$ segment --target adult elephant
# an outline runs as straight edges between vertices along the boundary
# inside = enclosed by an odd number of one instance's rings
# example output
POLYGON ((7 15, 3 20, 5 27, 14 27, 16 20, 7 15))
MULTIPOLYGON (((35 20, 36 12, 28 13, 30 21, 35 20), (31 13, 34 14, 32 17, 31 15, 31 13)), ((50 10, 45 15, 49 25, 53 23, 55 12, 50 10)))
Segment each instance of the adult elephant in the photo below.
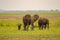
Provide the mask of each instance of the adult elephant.
POLYGON ((44 27, 44 29, 48 28, 49 30, 49 20, 46 18, 39 18, 38 22, 39 28, 39 29, 43 29, 44 27))
POLYGON ((34 28, 34 22, 40 17, 38 15, 30 16, 32 15, 28 14, 23 17, 23 18, 24 30, 28 30, 30 24, 31 26, 32 24, 31 30, 35 29, 34 28))

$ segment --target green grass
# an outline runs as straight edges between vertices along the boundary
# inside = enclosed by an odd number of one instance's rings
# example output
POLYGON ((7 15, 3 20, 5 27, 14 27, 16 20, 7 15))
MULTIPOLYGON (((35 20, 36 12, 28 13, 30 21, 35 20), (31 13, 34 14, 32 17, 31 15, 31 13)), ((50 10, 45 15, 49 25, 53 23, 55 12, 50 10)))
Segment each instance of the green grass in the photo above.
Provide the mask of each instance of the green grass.
POLYGON ((0 20, 0 34, 7 34, 5 35, 10 34, 17 34, 26 35, 24 34, 29 35, 43 34, 41 35, 45 34, 60 34, 60 20, 50 20, 50 29, 48 30, 49 29, 45 30, 40 30, 38 29, 38 25, 36 21, 34 25, 35 25, 35 27, 34 31, 31 31, 31 27, 30 25, 29 31, 23 31, 23 23, 16 20, 2 20, 4 21, 0 20), (20 32, 17 28, 17 24, 20 23, 22 24, 20 32))
MULTIPOLYGON (((3 40, 5 39, 5 40, 50 40, 51 39, 51 40, 59 40, 60 39, 60 19, 58 20, 58 19, 49 19, 49 24, 51 24, 49 25, 49 30, 47 29, 46 30, 40 30, 38 29, 38 24, 37 24, 37 21, 34 23, 35 27, 33 31, 31 31, 31 26, 29 27, 29 31, 23 31, 23 23, 22 20, 0 20, 0 39, 3 40), (20 23, 22 24, 22 26, 21 26, 21 30, 19 30, 17 29, 17 24, 20 23), (54 37, 52 38, 52 35, 56 36, 55 35, 59 35, 59 37, 57 37, 56 38, 54 37), (48 35, 48 38, 46 37, 44 38, 44 36, 47 36, 48 35), (43 36, 41 37, 41 36, 43 36), (16 37, 17 36, 17 37, 16 37), (24 38, 24 39, 23 39, 24 38)), ((42 13, 37 12, 39 16, 42 16, 43 17, 44 16, 44 17, 47 17, 48 16, 48 17, 51 17, 52 16, 52 17, 57 17, 57 16, 60 17, 60 13, 59 12, 58 13, 57 12, 56 13, 44 13, 42 14, 42 13)), ((25 14, 0 14, 0 16, 20 16, 20 17, 23 17, 25 14)), ((34 15, 34 14, 31 14, 34 15)), ((27 13, 26 13, 27 14, 27 13)))

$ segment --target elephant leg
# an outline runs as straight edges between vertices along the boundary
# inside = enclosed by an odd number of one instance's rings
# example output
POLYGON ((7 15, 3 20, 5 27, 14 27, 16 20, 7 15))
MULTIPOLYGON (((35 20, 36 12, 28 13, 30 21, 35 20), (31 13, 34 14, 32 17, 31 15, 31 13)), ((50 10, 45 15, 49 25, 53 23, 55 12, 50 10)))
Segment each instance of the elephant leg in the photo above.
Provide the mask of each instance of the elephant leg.
POLYGON ((46 28, 49 29, 49 24, 46 24, 46 28))
POLYGON ((46 29, 46 23, 44 26, 44 29, 46 29))
POLYGON ((44 26, 43 24, 41 27, 42 31, 44 27, 44 26))
POLYGON ((20 30, 20 26, 18 26, 18 30, 20 30))
POLYGON ((26 30, 26 26, 28 25, 24 25, 24 30, 26 30))
POLYGON ((39 25, 39 31, 41 29, 41 25, 39 25))
POLYGON ((32 26, 31 30, 34 30, 34 24, 32 24, 32 26))
POLYGON ((27 31, 29 28, 29 24, 27 27, 27 31))

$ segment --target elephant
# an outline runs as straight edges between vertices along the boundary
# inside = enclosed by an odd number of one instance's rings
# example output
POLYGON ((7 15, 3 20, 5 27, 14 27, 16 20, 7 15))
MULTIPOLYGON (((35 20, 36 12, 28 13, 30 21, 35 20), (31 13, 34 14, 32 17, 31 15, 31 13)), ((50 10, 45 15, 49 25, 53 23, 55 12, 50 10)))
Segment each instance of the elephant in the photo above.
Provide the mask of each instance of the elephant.
POLYGON ((38 19, 38 23, 39 27, 38 25, 39 29, 39 30, 44 28, 44 29, 48 28, 49 30, 49 20, 46 18, 40 18, 38 19))
POLYGON ((19 31, 21 28, 21 24, 17 24, 18 28, 19 31))
POLYGON ((24 30, 28 30, 30 24, 32 26, 31 29, 32 30, 34 30, 34 22, 40 17, 36 14, 33 16, 29 15, 31 14, 26 14, 23 18, 24 30))

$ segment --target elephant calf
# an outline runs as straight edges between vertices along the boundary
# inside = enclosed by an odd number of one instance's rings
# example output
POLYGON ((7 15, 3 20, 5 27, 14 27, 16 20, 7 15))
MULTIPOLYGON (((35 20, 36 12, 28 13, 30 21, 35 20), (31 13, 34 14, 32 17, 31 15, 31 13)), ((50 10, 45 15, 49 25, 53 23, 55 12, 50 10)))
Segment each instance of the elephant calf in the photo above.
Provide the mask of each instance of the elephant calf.
POLYGON ((21 24, 18 24, 18 30, 22 29, 21 28, 21 24))
POLYGON ((48 28, 49 30, 49 20, 46 18, 39 18, 38 22, 39 28, 39 29, 43 29, 44 27, 44 29, 48 28), (48 25, 48 26, 47 27, 47 25, 48 25))

